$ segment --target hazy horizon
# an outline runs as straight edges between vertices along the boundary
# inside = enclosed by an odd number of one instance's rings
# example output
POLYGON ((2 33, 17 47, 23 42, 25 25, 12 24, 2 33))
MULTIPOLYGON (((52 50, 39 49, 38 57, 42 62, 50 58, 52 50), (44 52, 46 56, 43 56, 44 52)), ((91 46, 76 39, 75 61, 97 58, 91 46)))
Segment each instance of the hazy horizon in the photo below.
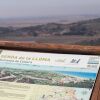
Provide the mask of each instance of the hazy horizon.
POLYGON ((33 18, 40 17, 46 17, 61 16, 78 15, 100 15, 100 10, 99 12, 100 6, 100 0, 85 0, 87 1, 79 0, 41 0, 43 1, 37 0, 0 0, 0 17, 1 19, 12 18, 28 18, 35 17, 33 18))

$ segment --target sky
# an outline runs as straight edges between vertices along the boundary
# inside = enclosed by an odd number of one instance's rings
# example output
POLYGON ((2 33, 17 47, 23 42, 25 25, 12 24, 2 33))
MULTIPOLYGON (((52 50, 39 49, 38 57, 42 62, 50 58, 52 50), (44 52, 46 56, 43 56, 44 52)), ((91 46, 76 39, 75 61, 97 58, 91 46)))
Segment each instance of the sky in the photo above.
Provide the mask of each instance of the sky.
POLYGON ((0 0, 0 18, 10 18, 29 17, 33 17, 50 16, 58 16, 75 15, 100 15, 100 0, 0 0))

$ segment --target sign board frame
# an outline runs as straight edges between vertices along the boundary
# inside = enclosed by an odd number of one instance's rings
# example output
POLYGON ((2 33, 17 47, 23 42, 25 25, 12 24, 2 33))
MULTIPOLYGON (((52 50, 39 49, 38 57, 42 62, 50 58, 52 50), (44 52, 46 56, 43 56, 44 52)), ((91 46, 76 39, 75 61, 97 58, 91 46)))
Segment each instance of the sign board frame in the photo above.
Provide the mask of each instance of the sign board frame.
MULTIPOLYGON (((0 49, 13 50, 25 51, 29 51, 44 52, 55 53, 70 54, 75 54, 90 55, 100 55, 100 46, 87 46, 73 45, 69 45, 55 44, 39 43, 23 42, 7 41, 0 41, 0 49)), ((91 100, 100 100, 100 70, 99 70, 95 84, 93 90, 91 97, 91 100)))

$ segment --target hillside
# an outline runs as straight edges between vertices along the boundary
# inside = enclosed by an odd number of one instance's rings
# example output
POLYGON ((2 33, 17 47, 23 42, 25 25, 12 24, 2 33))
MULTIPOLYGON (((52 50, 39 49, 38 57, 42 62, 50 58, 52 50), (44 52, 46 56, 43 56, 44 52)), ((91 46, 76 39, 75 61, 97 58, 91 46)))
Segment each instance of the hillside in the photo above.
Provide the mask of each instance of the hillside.
POLYGON ((73 43, 69 41, 71 40, 75 41, 75 43, 84 44, 83 42, 87 40, 86 44, 91 44, 91 40, 95 46, 95 41, 96 39, 96 44, 98 44, 99 46, 100 43, 98 43, 98 39, 100 38, 100 18, 96 19, 92 19, 87 21, 82 21, 74 23, 68 24, 52 23, 48 23, 46 24, 33 26, 17 28, 15 27, 0 27, 0 38, 5 38, 10 37, 10 39, 13 38, 13 39, 17 37, 19 37, 17 38, 22 37, 26 38, 33 37, 34 38, 41 37, 39 38, 41 41, 41 38, 46 37, 48 38, 49 37, 48 41, 44 39, 42 39, 42 40, 46 42, 50 42, 52 39, 52 37, 55 37, 55 41, 53 42, 56 42, 58 40, 58 43, 73 43), (78 41, 74 40, 77 38, 73 39, 74 37, 80 37, 76 40, 80 40, 78 41), (60 40, 58 38, 56 41, 56 36, 59 37, 61 37, 60 40), (89 40, 85 39, 82 38, 87 37, 89 38, 89 40), (64 39, 62 38, 63 36, 67 38, 64 39), (67 36, 68 38, 70 35, 71 39, 69 37, 69 40, 68 40, 67 36), (64 41, 66 42, 63 42, 64 41))

